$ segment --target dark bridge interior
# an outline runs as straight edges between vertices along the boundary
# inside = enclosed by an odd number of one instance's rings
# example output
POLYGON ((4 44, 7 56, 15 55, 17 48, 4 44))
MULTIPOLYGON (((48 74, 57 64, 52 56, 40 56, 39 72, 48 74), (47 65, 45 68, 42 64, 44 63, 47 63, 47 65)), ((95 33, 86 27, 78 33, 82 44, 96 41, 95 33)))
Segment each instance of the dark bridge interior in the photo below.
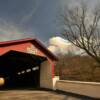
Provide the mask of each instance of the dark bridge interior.
POLYGON ((6 88, 17 88, 32 87, 39 87, 40 73, 40 68, 41 68, 40 66, 42 62, 46 60, 46 58, 44 57, 38 56, 33 54, 29 54, 17 51, 10 51, 5 54, 0 56, 0 77, 4 77, 5 81, 5 83, 3 87, 6 88))

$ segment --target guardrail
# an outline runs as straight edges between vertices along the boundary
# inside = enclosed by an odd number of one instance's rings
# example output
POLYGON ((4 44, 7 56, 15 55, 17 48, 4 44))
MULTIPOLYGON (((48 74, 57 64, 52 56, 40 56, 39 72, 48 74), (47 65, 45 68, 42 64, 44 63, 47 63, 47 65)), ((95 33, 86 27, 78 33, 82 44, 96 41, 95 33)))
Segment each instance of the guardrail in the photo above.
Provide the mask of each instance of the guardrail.
POLYGON ((83 95, 95 98, 100 98, 100 83, 94 82, 88 82, 74 81, 63 80, 60 80, 56 81, 55 87, 58 91, 59 90, 63 91, 77 94, 82 95, 83 95))

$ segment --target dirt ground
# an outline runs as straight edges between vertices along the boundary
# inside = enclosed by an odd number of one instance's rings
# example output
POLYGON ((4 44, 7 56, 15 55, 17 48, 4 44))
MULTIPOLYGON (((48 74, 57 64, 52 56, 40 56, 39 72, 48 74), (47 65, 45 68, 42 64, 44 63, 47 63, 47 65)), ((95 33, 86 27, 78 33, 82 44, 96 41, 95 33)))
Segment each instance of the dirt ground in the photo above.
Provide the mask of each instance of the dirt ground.
POLYGON ((85 98, 81 97, 77 97, 72 95, 72 96, 68 94, 63 94, 52 91, 48 91, 44 90, 46 91, 42 90, 1 90, 0 93, 0 100, 95 100, 93 99, 86 98, 84 97, 85 98))

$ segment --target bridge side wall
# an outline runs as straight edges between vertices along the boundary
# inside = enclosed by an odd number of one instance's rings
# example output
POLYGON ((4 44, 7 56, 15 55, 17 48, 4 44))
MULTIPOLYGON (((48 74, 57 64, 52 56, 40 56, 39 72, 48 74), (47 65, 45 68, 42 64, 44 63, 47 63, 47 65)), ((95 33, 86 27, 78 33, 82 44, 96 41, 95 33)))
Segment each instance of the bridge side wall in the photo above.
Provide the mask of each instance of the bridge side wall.
POLYGON ((47 61, 46 61, 42 63, 40 69, 40 87, 42 88, 46 88, 53 89, 53 85, 52 74, 52 69, 51 64, 47 61))

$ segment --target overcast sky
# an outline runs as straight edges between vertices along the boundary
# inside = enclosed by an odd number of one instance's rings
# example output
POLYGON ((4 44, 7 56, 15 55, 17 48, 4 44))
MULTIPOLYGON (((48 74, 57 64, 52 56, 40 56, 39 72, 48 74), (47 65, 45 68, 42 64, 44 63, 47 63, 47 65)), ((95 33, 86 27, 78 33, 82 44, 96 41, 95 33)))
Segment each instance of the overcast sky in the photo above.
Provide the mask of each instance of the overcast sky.
MULTIPOLYGON (((74 3, 76 3, 80 1, 81 0, 0 0, 0 41, 3 41, 8 40, 21 38, 28 37, 34 37, 34 36, 39 38, 40 40, 45 41, 46 41, 51 37, 59 35, 60 31, 59 26, 57 22, 57 17, 61 8, 62 7, 66 4, 74 5, 74 3)), ((98 0, 83 0, 89 3, 88 4, 93 6, 93 4, 98 0)))

